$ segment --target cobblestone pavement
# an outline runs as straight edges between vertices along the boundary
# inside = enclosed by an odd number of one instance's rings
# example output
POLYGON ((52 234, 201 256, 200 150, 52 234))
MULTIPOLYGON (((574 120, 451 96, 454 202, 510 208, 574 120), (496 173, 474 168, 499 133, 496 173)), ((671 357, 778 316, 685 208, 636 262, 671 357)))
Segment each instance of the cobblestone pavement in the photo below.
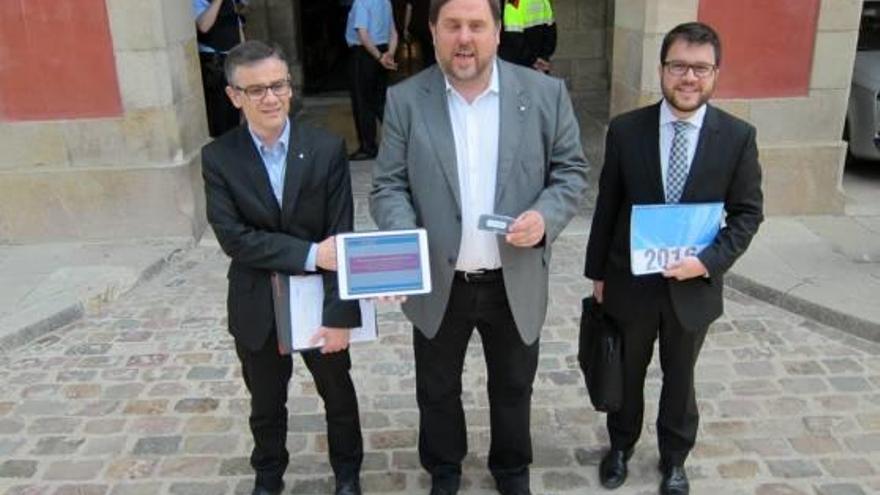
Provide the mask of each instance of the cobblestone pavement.
MULTIPOLYGON (((252 481, 247 459, 251 443, 247 427, 248 400, 225 324, 226 258, 215 244, 207 243, 174 259, 165 271, 103 310, 0 358, 0 494, 80 495, 229 494, 248 493, 252 481)), ((687 466, 695 494, 845 495, 880 493, 880 348, 729 290, 726 315, 712 327, 698 365, 698 396, 703 417, 698 444, 687 466)), ((532 429, 535 457, 531 483, 536 494, 601 493, 595 470, 605 445, 604 418, 589 407, 575 360, 579 301, 588 286, 580 275, 585 234, 573 231, 557 241, 552 267, 551 305, 541 342, 541 357, 534 395, 532 429)), ((395 307, 380 311, 380 342, 355 346, 353 373, 360 401, 366 451, 362 478, 366 493, 427 493, 428 479, 418 467, 411 328, 395 307)), ((289 448, 292 456, 286 479, 289 494, 331 493, 332 481, 327 461, 322 407, 303 363, 296 360, 291 388, 289 448)), ((465 462, 464 494, 494 494, 485 465, 489 439, 485 372, 478 341, 471 343, 463 382, 471 452, 465 462)), ((619 494, 655 494, 659 479, 654 428, 650 419, 631 464, 631 476, 619 494)), ((647 418, 654 417, 661 376, 655 360, 649 373, 647 418)))

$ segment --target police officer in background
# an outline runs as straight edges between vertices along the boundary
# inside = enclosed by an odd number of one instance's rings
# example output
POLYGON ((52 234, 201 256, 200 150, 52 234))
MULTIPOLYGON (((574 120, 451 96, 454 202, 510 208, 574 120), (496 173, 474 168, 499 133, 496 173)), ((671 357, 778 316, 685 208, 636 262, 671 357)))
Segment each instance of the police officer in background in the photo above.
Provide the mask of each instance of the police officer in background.
POLYGON ((192 0, 196 26, 198 46, 209 132, 210 136, 216 137, 237 126, 240 122, 239 112, 232 104, 226 94, 226 81, 223 68, 227 52, 241 42, 244 37, 239 16, 236 12, 234 0, 192 0))
POLYGON ((557 40, 557 30, 550 0, 507 0, 504 7, 503 18, 503 28, 499 50, 499 56, 506 61, 534 69, 548 74, 551 68, 550 59, 555 51, 557 40))
POLYGON ((374 159, 378 154, 377 131, 377 121, 383 121, 385 97, 388 81, 388 71, 397 70, 397 65, 393 57, 397 49, 398 35, 394 23, 392 6, 389 0, 355 0, 349 13, 345 34, 346 42, 351 48, 351 90, 352 108, 359 144, 358 149, 348 157, 353 161, 374 159))

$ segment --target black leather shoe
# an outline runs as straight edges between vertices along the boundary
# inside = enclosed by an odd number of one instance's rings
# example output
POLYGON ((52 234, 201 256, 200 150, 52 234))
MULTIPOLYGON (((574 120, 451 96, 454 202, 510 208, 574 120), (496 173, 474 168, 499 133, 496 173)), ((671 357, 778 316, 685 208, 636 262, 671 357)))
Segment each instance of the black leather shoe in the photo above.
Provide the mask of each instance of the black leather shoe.
POLYGON ((283 491, 284 485, 282 485, 275 489, 269 489, 260 485, 255 485, 250 495, 281 495, 283 491))
POLYGON ((499 493, 502 495, 533 495, 529 487, 517 487, 515 488, 509 488, 499 489, 499 493))
POLYGON ((606 453, 601 462, 599 468, 599 476, 602 486, 608 489, 615 489, 622 485, 628 476, 627 463, 632 454, 632 450, 627 451, 613 448, 606 453))
POLYGON ((457 488, 454 490, 437 486, 432 486, 430 493, 430 495, 456 495, 458 492, 457 488))
POLYGON ((349 155, 348 159, 351 161, 357 161, 370 160, 375 159, 377 155, 377 151, 370 151, 359 149, 349 155))
POLYGON ((689 495, 689 482, 684 467, 680 465, 665 465, 661 463, 662 478, 659 491, 661 495, 689 495))
POLYGON ((526 470, 525 474, 511 477, 496 478, 496 485, 498 492, 502 495, 531 495, 528 471, 526 470))
POLYGON ((442 478, 436 478, 432 480, 432 487, 430 491, 430 495, 457 495, 459 490, 460 483, 460 479, 456 477, 444 477, 442 478))
POLYGON ((362 493, 359 482, 356 478, 355 480, 337 481, 335 491, 335 495, 361 495, 362 493))

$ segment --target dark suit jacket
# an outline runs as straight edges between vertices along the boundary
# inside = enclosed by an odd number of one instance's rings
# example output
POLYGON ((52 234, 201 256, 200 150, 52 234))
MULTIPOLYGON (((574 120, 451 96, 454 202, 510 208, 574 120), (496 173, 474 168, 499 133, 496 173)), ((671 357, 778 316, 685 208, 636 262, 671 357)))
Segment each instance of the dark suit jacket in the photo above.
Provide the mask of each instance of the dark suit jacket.
MULTIPOLYGON (((302 274, 311 243, 318 243, 330 235, 353 230, 353 204, 349 171, 343 140, 331 134, 292 121, 282 205, 280 211, 262 161, 245 124, 229 132, 202 148, 202 159, 208 219, 224 252, 232 258, 229 269, 228 316, 229 330, 238 342, 253 350, 259 350, 275 327, 270 277, 272 272, 293 275, 302 274)), ((324 293, 323 326, 350 328, 361 325, 358 303, 339 300, 336 272, 323 272, 324 293)))
MULTIPOLYGON (((753 126, 714 107, 708 106, 694 157, 680 203, 724 202, 726 223, 713 243, 697 256, 708 270, 710 277, 668 282, 671 300, 682 325, 691 332, 706 327, 723 312, 723 275, 746 249, 763 218, 762 209, 761 172, 753 126)), ((660 275, 632 276, 630 266, 630 218, 632 205, 665 203, 661 176, 659 138, 660 103, 617 116, 610 124, 606 138, 605 159, 586 257, 585 275, 594 280, 604 280, 605 309, 612 317, 624 318, 634 310, 650 284, 656 284, 660 275)))

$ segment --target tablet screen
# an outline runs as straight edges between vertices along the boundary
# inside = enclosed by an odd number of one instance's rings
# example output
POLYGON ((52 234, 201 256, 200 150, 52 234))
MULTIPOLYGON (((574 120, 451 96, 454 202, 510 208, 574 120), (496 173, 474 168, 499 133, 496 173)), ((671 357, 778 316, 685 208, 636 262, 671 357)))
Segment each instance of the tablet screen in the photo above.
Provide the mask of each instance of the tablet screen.
POLYGON ((425 286, 421 264, 420 241, 418 233, 414 232, 396 234, 360 237, 356 236, 343 238, 348 286, 346 291, 353 296, 383 293, 396 293, 422 290, 425 286))

